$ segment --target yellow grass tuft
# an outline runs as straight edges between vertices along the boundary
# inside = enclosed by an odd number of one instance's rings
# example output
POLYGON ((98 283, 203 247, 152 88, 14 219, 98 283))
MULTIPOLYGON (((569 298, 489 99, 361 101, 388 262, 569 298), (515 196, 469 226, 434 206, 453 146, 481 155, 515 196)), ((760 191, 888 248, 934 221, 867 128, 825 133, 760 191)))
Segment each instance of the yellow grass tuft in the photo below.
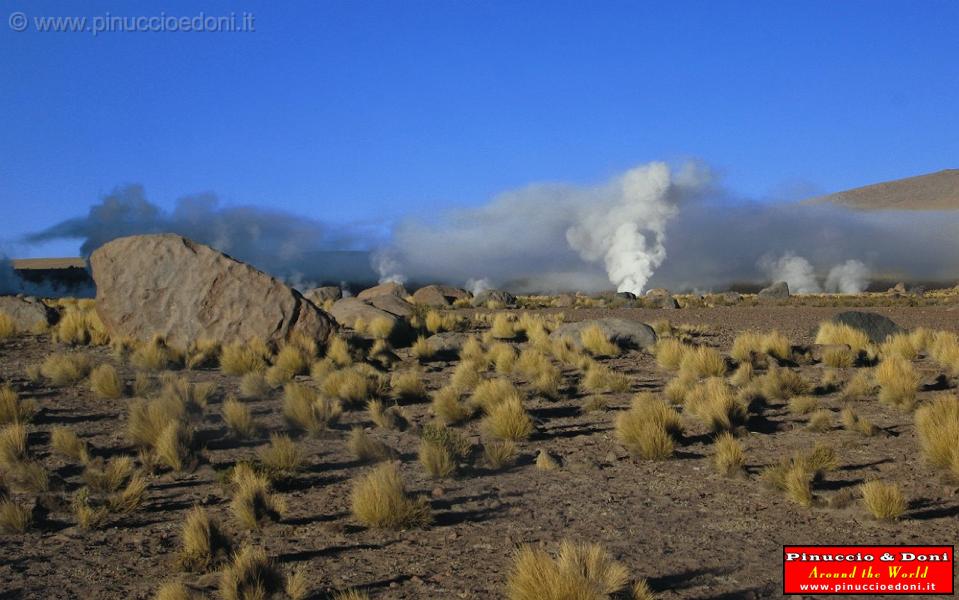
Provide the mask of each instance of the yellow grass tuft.
POLYGON ((384 316, 378 316, 371 321, 366 331, 375 339, 382 340, 388 339, 393 332, 395 324, 395 320, 384 316))
POLYGON ((517 335, 514 321, 511 319, 509 314, 504 312, 499 312, 494 316, 491 326, 490 333, 494 339, 513 339, 517 335))
POLYGON ((614 431, 617 441, 624 446, 633 457, 648 460, 662 460, 672 456, 675 448, 675 438, 682 435, 682 427, 679 415, 664 401, 656 399, 651 394, 645 393, 634 397, 630 410, 620 413, 616 418, 614 431))
POLYGON ((424 498, 412 498, 407 493, 396 464, 388 463, 377 467, 367 474, 359 478, 354 484, 351 495, 352 515, 361 523, 371 528, 402 529, 427 525, 431 520, 429 504, 424 498))
POLYGON ((371 421, 378 427, 389 430, 404 430, 408 425, 408 421, 401 408, 397 405, 386 407, 382 401, 378 400, 370 400, 367 404, 367 408, 371 421))
POLYGON ((221 351, 220 343, 216 340, 205 338, 201 338, 191 342, 187 347, 186 356, 186 366, 190 369, 214 368, 218 365, 221 351))
POLYGON ((535 463, 535 467, 540 470, 551 471, 561 468, 559 462, 547 451, 543 449, 539 449, 535 463))
POLYGON ((234 436, 239 439, 246 439, 255 435, 259 427, 253 417, 252 412, 248 405, 234 398, 230 397, 223 402, 222 409, 222 416, 224 421, 234 436))
POLYGON ((286 345, 279 351, 274 360, 274 364, 266 371, 266 379, 269 384, 274 387, 278 387, 292 380, 295 376, 305 374, 309 372, 310 364, 310 358, 304 351, 297 347, 292 345, 286 345))
POLYGON ((450 425, 464 422, 472 418, 476 411, 476 407, 460 400, 460 393, 458 389, 451 386, 447 386, 437 391, 433 394, 431 407, 433 414, 444 423, 450 425))
POLYGON ((169 345, 163 337, 155 336, 151 341, 137 345, 129 359, 131 364, 137 369, 148 371, 157 371, 180 368, 185 364, 185 352, 169 345))
POLYGON ((898 519, 905 512, 907 504, 905 499, 897 484, 884 482, 873 480, 860 485, 860 491, 862 495, 864 505, 871 515, 878 520, 885 521, 898 519))
POLYGON ((305 600, 309 595, 309 585, 307 579, 306 572, 303 568, 297 567, 286 575, 284 586, 284 590, 287 597, 291 600, 305 600))
POLYGON ((789 412, 794 415, 803 415, 811 413, 817 409, 819 405, 818 399, 812 396, 796 396, 788 400, 789 412))
POLYGON ((463 361, 483 361, 485 358, 485 351, 479 339, 474 336, 469 336, 464 342, 459 352, 459 358, 463 361))
POLYGON ((620 393, 628 391, 630 384, 629 378, 624 374, 615 372, 611 369, 598 363, 591 363, 587 369, 582 381, 582 386, 584 390, 590 393, 620 393))
POLYGON ((909 361, 895 356, 889 356, 881 361, 874 371, 875 378, 880 387, 879 398, 881 402, 906 410, 910 410, 916 405, 916 396, 920 381, 919 376, 909 361))
POLYGON ((62 343, 72 345, 84 345, 88 344, 105 345, 109 343, 109 336, 103 323, 91 306, 85 309, 77 308, 70 308, 66 310, 54 329, 54 339, 62 343))
POLYGON ((2 498, 0 501, 0 532, 11 534, 16 533, 22 533, 27 530, 31 522, 31 512, 24 506, 10 499, 2 498))
POLYGON ((160 433, 156 441, 154 449, 157 460, 162 464, 177 472, 184 471, 190 458, 190 448, 192 440, 192 433, 179 420, 169 422, 160 433))
POLYGON ((602 600, 620 592, 626 588, 629 580, 629 573, 623 565, 613 559, 603 548, 598 545, 563 541, 555 559, 544 550, 528 546, 521 546, 515 554, 507 585, 507 599, 512 600, 560 600, 569 599, 602 600))
POLYGON ((72 503, 73 512, 76 519, 78 528, 85 530, 90 529, 94 529, 102 525, 108 516, 108 511, 106 507, 94 505, 91 501, 88 488, 81 488, 74 496, 72 503))
POLYGON ((4 312, 0 311, 0 339, 6 339, 15 336, 17 333, 17 328, 15 323, 11 317, 4 312))
POLYGON ((878 432, 878 428, 870 421, 856 414, 852 408, 846 407, 841 414, 841 418, 844 428, 850 431, 855 431, 865 436, 870 437, 874 435, 878 432))
POLYGON ((594 324, 583 329, 580 334, 580 340, 585 350, 594 356, 601 357, 610 357, 619 355, 620 349, 616 344, 612 343, 599 325, 594 324))
POLYGON ((853 375, 842 389, 839 395, 840 399, 847 401, 862 400, 872 394, 875 387, 870 374, 868 371, 858 371, 853 375))
POLYGON ((266 523, 279 521, 287 509, 282 498, 272 493, 270 489, 269 480, 251 470, 234 471, 234 483, 236 487, 233 499, 230 504, 230 511, 240 526, 249 530, 256 530, 266 523))
POLYGON ((83 480, 92 491, 102 494, 111 494, 121 489, 134 473, 134 460, 128 455, 119 455, 105 462, 102 458, 95 458, 87 463, 83 473, 83 480))
POLYGON ((807 425, 807 429, 818 432, 825 432, 831 430, 833 426, 833 419, 832 412, 826 409, 818 409, 811 413, 807 425))
POLYGON ((315 391, 304 385, 296 383, 289 383, 284 387, 283 414, 289 424, 312 435, 318 435, 338 421, 343 411, 342 406, 339 400, 320 397, 315 391))
POLYGON ((502 378, 485 380, 476 385, 470 398, 470 403, 474 406, 481 408, 487 412, 499 404, 511 400, 521 401, 522 397, 519 391, 508 379, 502 378))
POLYGON ((202 596, 194 592, 184 584, 180 582, 171 581, 162 584, 153 597, 153 600, 201 600, 202 596))
POLYGON ((762 352, 781 360, 787 360, 791 358, 792 352, 791 344, 788 338, 777 330, 768 333, 762 337, 761 346, 762 352))
POLYGON ((490 408, 486 409, 487 416, 483 419, 482 428, 487 434, 496 439, 514 441, 527 439, 532 433, 534 429, 532 421, 519 398, 510 398, 502 401, 490 408))
POLYGON ((242 376, 239 387, 240 396, 247 399, 259 399, 269 394, 270 390, 270 386, 261 372, 249 372, 242 376))
POLYGON ((3 427, 0 431, 0 464, 4 469, 8 471, 25 459, 27 455, 27 431, 25 425, 21 423, 13 423, 3 427))
POLYGON ((921 451, 928 462, 936 468, 944 470, 954 481, 959 481, 959 444, 955 441, 959 440, 959 401, 954 397, 946 395, 939 395, 928 404, 919 408, 915 415, 916 430, 921 451))
POLYGON ((148 487, 148 481, 144 475, 137 473, 130 478, 123 490, 110 496, 107 500, 107 506, 113 513, 128 514, 133 512, 141 506, 146 497, 146 491, 148 487))
POLYGON ((511 373, 517 360, 517 355, 512 345, 504 342, 496 342, 490 346, 486 356, 486 362, 493 365, 497 373, 505 375, 511 373))
POLYGON ((713 463, 719 473, 725 476, 730 477, 743 473, 745 463, 744 450, 742 444, 731 434, 727 432, 723 432, 716 437, 714 445, 713 463))
POLYGON ((344 591, 336 592, 333 596, 333 600, 370 600, 369 594, 361 590, 350 589, 344 591))
POLYGON ((423 336, 419 336, 410 349, 411 355, 417 359, 423 361, 431 359, 436 353, 434 348, 427 338, 423 336))
POLYGON ((456 459, 448 448, 440 444, 432 443, 426 440, 421 440, 418 453, 418 460, 430 476, 437 479, 445 478, 451 475, 456 471, 457 465, 456 459))
POLYGON ((225 567, 221 572, 219 583, 219 595, 224 600, 266 600, 282 592, 284 588, 284 578, 280 572, 262 549, 251 546, 243 546, 234 556, 232 562, 225 567))
POLYGON ((230 542, 228 538, 223 532, 218 522, 210 517, 206 510, 198 506, 194 506, 187 515, 181 529, 178 561, 183 568, 190 570, 206 571, 230 553, 230 542))
POLYGON ((86 464, 90 458, 86 443, 81 440, 74 431, 66 427, 55 427, 51 432, 51 446, 54 451, 64 457, 82 464, 86 464))
POLYGON ((657 341, 654 352, 657 364, 661 368, 672 371, 677 370, 689 347, 681 341, 674 338, 662 338, 657 341))
POLYGON ((787 400, 795 396, 805 394, 808 390, 808 385, 802 378, 799 373, 790 369, 774 367, 758 380, 759 389, 764 397, 770 400, 787 400))
POLYGON ((483 445, 485 463, 492 469, 497 470, 510 466, 515 463, 517 452, 515 443, 511 441, 490 441, 483 445))
POLYGON ((764 340, 763 335, 755 331, 744 331, 737 335, 733 342, 730 352, 730 356, 739 363, 750 363, 754 362, 756 356, 763 353, 764 340))
POLYGON ((90 358, 86 354, 70 353, 54 353, 45 359, 41 366, 41 374, 52 383, 56 385, 71 385, 80 381, 90 372, 91 364, 90 358))
POLYGON ((5 425, 13 423, 24 423, 29 422, 39 409, 35 400, 21 400, 15 390, 10 386, 5 384, 0 389, 0 425, 5 425))
POLYGON ((366 402, 374 392, 374 381, 355 367, 334 371, 328 374, 321 384, 321 389, 325 396, 339 399, 351 404, 361 404, 366 402))
POLYGON ((481 378, 480 376, 481 368, 480 363, 471 359, 465 359, 458 363, 453 372, 450 382, 451 387, 463 392, 474 389, 479 383, 481 378))
POLYGON ((821 345, 846 345, 855 351, 859 351, 866 350, 871 344, 867 335, 860 330, 851 327, 847 325, 830 321, 820 323, 814 343, 821 345))
POLYGON ((97 398, 112 399, 120 398, 123 394, 123 384, 115 368, 109 364, 101 364, 92 370, 89 377, 91 390, 97 398))
POLYGON ((754 366, 749 362, 744 362, 740 364, 729 378, 730 384, 739 387, 744 387, 750 383, 754 375, 754 366))
POLYGON ((906 361, 914 361, 918 356, 920 348, 915 345, 913 336, 909 333, 902 332, 888 337, 880 347, 880 351, 883 357, 897 357, 906 361))
POLYGON ((855 362, 855 355, 852 350, 846 347, 840 347, 836 348, 830 348, 824 351, 822 361, 826 365, 833 368, 847 368, 852 367, 855 362))
POLYGON ((938 331, 931 336, 931 338, 928 343, 929 355, 938 363, 948 370, 951 376, 955 376, 959 375, 959 337, 956 333, 949 331, 938 331))
POLYGON ((272 434, 269 445, 257 449, 257 455, 261 463, 272 473, 287 476, 296 472, 302 467, 305 457, 298 444, 286 435, 272 434))
POLYGON ((745 423, 747 415, 746 407, 733 391, 731 387, 721 378, 715 377, 706 380, 691 390, 687 397, 685 406, 688 412, 701 420, 714 432, 734 431, 745 423))
POLYGON ((267 359, 269 355, 269 351, 264 342, 260 340, 251 340, 246 343, 236 342, 223 346, 220 358, 220 367, 224 374, 240 376, 250 373, 261 373, 267 369, 267 359))
POLYGON ((396 372, 391 376, 390 384, 393 392, 400 398, 408 401, 422 398, 426 396, 426 389, 422 379, 422 372, 413 369, 409 370, 396 372))
POLYGON ((715 349, 705 346, 688 347, 681 360, 679 368, 680 375, 688 378, 721 377, 726 373, 726 362, 720 353, 715 349))
POLYGON ((800 505, 807 508, 812 506, 814 499, 812 491, 812 475, 809 470, 802 463, 796 463, 789 468, 785 473, 784 478, 784 488, 787 496, 795 502, 800 505))
POLYGON ((354 427, 350 433, 347 444, 349 449, 357 459, 362 462, 379 462, 389 460, 393 460, 398 457, 398 453, 386 444, 369 436, 362 428, 354 427))

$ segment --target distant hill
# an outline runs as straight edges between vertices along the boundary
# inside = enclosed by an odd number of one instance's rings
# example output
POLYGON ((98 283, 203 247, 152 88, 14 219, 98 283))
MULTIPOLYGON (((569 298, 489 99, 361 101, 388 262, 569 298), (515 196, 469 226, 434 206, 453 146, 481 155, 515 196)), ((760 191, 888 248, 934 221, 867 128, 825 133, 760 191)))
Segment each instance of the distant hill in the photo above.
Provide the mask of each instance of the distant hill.
POLYGON ((946 169, 938 172, 874 184, 807 200, 805 203, 813 204, 829 202, 858 210, 959 210, 959 169, 946 169))

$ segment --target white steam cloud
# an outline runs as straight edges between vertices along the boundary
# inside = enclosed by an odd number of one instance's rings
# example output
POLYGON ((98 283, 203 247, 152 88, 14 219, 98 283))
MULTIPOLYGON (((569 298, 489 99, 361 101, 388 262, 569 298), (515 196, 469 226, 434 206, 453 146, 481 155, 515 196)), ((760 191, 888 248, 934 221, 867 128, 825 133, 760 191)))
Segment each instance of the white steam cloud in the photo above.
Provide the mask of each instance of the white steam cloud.
POLYGON ((825 290, 828 292, 836 292, 844 294, 854 294, 862 292, 867 288, 870 276, 870 270, 864 263, 858 260, 851 259, 839 265, 834 266, 830 271, 825 282, 825 290))
POLYGON ((853 259, 848 260, 831 268, 826 277, 824 285, 820 285, 813 265, 806 259, 791 252, 787 252, 776 259, 773 255, 764 255, 757 265, 772 281, 786 281, 791 293, 819 293, 824 291, 834 293, 852 294, 864 291, 869 284, 870 270, 863 262, 853 259))

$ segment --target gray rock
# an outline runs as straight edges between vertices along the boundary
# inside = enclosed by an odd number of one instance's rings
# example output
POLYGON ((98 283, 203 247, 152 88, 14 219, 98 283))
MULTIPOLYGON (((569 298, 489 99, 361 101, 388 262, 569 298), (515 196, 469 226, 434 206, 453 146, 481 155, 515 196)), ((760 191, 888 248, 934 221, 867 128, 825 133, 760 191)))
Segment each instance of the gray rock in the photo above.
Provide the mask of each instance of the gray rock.
POLYGON ((436 307, 445 307, 460 299, 469 299, 472 295, 465 290, 449 286, 435 285, 428 285, 417 290, 413 295, 413 303, 436 307))
POLYGON ((557 297, 554 306, 558 307, 563 308, 573 307, 576 302, 576 297, 572 294, 562 294, 557 297))
POLYGON ((789 287, 787 283, 783 281, 779 281, 774 283, 770 286, 761 290, 758 294, 759 298, 764 299, 782 299, 790 297, 789 287))
POLYGON ((398 317, 409 318, 415 313, 415 307, 411 304, 398 296, 390 294, 383 294, 385 295, 376 296, 367 300, 371 305, 398 317))
POLYGON ((615 296, 622 299, 630 300, 634 300, 636 299, 636 295, 634 293, 630 292, 616 292, 615 296))
POLYGON ((386 318, 395 324, 400 320, 397 316, 384 310, 371 305, 356 297, 350 297, 341 299, 335 302, 331 308, 330 313, 339 324, 352 328, 356 320, 361 318, 368 324, 378 318, 386 318))
POLYGON ((469 336, 460 332, 442 332, 426 338, 435 352, 437 357, 444 360, 449 359, 455 359, 458 355, 463 345, 469 336))
POLYGON ((309 290, 302 295, 309 300, 320 307, 328 300, 332 300, 335 301, 341 299, 343 296, 341 288, 337 286, 324 286, 322 287, 314 288, 309 290))
POLYGON ((882 343, 889 336, 902 332, 903 330, 900 326, 890 319, 882 315, 875 313, 859 311, 845 311, 834 316, 831 320, 835 322, 845 324, 866 334, 873 343, 882 343))
POLYGON ((300 294, 269 275, 204 245, 175 234, 157 234, 118 238, 98 248, 90 258, 92 274, 97 286, 96 309, 111 335, 149 341, 156 333, 165 336, 168 341, 182 345, 200 338, 211 338, 226 343, 257 338, 273 343, 287 339, 295 332, 323 342, 335 330, 335 324, 326 313, 318 309, 300 294))
POLYGON ((517 301, 516 297, 507 291, 501 290, 491 289, 481 292, 472 298, 471 305, 474 307, 484 307, 491 301, 508 307, 512 307, 516 305, 517 301))
POLYGON ((404 298, 409 295, 405 287, 401 284, 393 282, 386 282, 359 292, 356 297, 362 300, 372 299, 377 296, 389 294, 404 298))
POLYGON ((48 306, 38 299, 31 297, 9 296, 0 296, 0 312, 10 316, 17 330, 23 332, 30 331, 36 326, 41 323, 46 326, 57 322, 59 314, 56 310, 48 306))
POLYGON ((612 342, 625 349, 648 349, 655 345, 657 337, 653 329, 649 326, 642 322, 616 318, 609 318, 569 323, 562 325, 552 332, 550 337, 554 339, 567 337, 576 347, 582 347, 580 336, 583 330, 594 325, 598 325, 612 342))

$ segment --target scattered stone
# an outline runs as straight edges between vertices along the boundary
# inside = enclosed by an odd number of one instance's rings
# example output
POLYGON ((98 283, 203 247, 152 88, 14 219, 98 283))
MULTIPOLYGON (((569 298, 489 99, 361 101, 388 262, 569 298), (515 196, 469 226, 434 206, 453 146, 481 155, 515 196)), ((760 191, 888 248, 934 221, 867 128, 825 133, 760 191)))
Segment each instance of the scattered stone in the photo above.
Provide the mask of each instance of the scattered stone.
POLYGON ((555 339, 566 337, 578 348, 582 347, 580 336, 583 330, 597 324, 612 342, 625 349, 648 349, 653 347, 657 340, 657 336, 651 327, 642 322, 616 318, 607 318, 605 319, 592 320, 563 324, 551 333, 550 337, 555 339))
POLYGON ((395 282, 386 282, 364 290, 358 293, 356 297, 362 300, 370 299, 382 295, 389 294, 404 298, 409 295, 407 291, 403 285, 395 282))
POLYGON ((60 314, 54 309, 48 306, 38 299, 33 297, 15 296, 0 296, 0 311, 11 317, 15 326, 18 331, 29 331, 41 323, 46 326, 56 323, 60 314))
POLYGON ((670 297, 671 295, 670 290, 663 288, 652 288, 645 293, 645 296, 649 298, 660 297, 670 297))
POLYGON ((372 298, 368 300, 371 305, 398 317, 409 318, 415 314, 415 307, 404 299, 398 296, 390 294, 384 294, 372 298))
POLYGON ((378 318, 385 318, 391 320, 395 325, 399 320, 397 316, 391 313, 366 303, 357 297, 350 297, 341 299, 335 302, 331 308, 330 313, 339 324, 349 327, 353 327, 357 319, 361 318, 368 324, 378 318))
POLYGON ((784 299, 790 297, 790 293, 788 285, 785 281, 779 281, 774 283, 770 286, 762 289, 758 294, 759 298, 764 299, 784 299))
POLYGON ((517 301, 516 297, 510 293, 503 290, 490 289, 481 292, 472 298, 471 305, 474 307, 485 307, 489 301, 499 304, 501 304, 507 307, 512 307, 516 305, 517 301))
POLYGON ((436 307, 447 307, 457 300, 462 299, 469 299, 472 295, 465 290, 449 286, 435 285, 428 285, 417 290, 413 295, 413 303, 436 307))
POLYGON ((335 301, 341 299, 343 295, 341 288, 337 286, 324 286, 311 289, 303 294, 305 298, 306 298, 318 306, 322 306, 327 300, 335 301))
POLYGON ((890 319, 882 315, 875 313, 859 311, 845 311, 834 316, 831 320, 835 322, 844 324, 861 331, 867 335, 871 341, 878 344, 883 342, 889 336, 902 332, 903 330, 900 326, 890 319))
POLYGON ((631 300, 635 300, 636 296, 633 292, 624 291, 622 292, 616 292, 615 296, 622 299, 631 300))
POLYGON ((96 311, 112 336, 146 341, 158 334, 164 336, 169 342, 182 345, 201 338, 209 338, 228 343, 258 338, 270 343, 278 343, 296 333, 324 342, 334 330, 335 325, 328 315, 295 291, 271 276, 211 248, 175 234, 155 234, 118 238, 98 248, 90 258, 92 274, 97 286, 96 311))
POLYGON ((555 306, 563 308, 573 307, 575 305, 576 299, 573 294, 562 294, 556 297, 555 306))

